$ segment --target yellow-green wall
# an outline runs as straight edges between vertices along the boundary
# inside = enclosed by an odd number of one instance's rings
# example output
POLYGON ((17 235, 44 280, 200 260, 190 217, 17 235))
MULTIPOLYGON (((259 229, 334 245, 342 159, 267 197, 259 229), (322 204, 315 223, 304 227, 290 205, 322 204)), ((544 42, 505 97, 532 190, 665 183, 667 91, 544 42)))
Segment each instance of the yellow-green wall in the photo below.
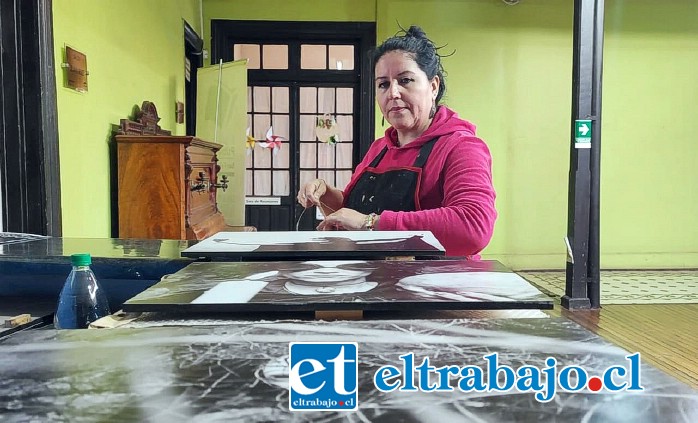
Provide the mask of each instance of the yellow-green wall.
POLYGON ((603 263, 615 267, 698 267, 698 165, 698 100, 698 0, 671 0, 660 2, 649 0, 607 0, 605 54, 604 60, 602 178, 601 192, 602 222, 601 232, 603 263))
POLYGON ((183 18, 198 32, 200 25, 199 0, 112 0, 108 1, 72 0, 53 2, 53 25, 56 66, 63 233, 64 237, 110 237, 110 190, 109 145, 111 125, 130 114, 135 104, 140 106, 144 100, 153 101, 161 117, 160 125, 176 134, 184 134, 184 125, 175 123, 175 101, 184 101, 184 51, 183 18), (63 69, 59 66, 63 59, 65 44, 87 55, 88 74, 88 93, 80 93, 64 87, 63 69))
MULTIPOLYGON (((523 0, 513 7, 496 0, 336 0, 311 6, 304 0, 263 0, 255 2, 203 0, 204 18, 203 39, 209 48, 211 19, 327 21, 375 21, 379 40, 397 32, 397 22, 404 26, 418 24, 452 56, 444 59, 448 85, 446 103, 475 123, 492 150, 499 217, 492 242, 485 252, 485 258, 496 258, 515 268, 562 268, 565 262, 563 238, 566 234, 571 90, 573 2, 568 0, 523 0)), ((698 107, 698 80, 692 71, 698 68, 698 3, 693 0, 668 0, 659 5, 653 0, 606 0, 606 37, 604 70, 601 240, 603 268, 698 267, 698 226, 693 221, 698 214, 697 171, 692 163, 698 157, 696 143, 698 107)), ((108 185, 106 143, 108 124, 117 122, 126 109, 146 98, 155 99, 163 115, 163 125, 181 133, 184 128, 171 122, 174 96, 182 96, 181 53, 181 16, 197 27, 198 2, 178 2, 190 7, 168 12, 167 2, 110 2, 108 8, 83 1, 84 17, 74 18, 56 2, 56 47, 67 43, 89 54, 90 94, 76 94, 59 87, 59 113, 65 234, 106 237, 108 225, 108 185), (140 46, 143 32, 159 41, 149 53, 129 53, 125 48, 140 46), (133 23, 127 19, 111 22, 112 16, 124 16, 137 5, 149 18, 133 23), (117 53, 124 56, 128 73, 140 70, 140 80, 111 68, 121 63, 111 57, 117 53), (84 157, 96 158, 104 164, 82 164, 84 157), (81 111, 91 118, 80 119, 81 111)))
POLYGON ((569 164, 569 133, 571 100, 572 32, 573 4, 568 1, 544 1, 528 0, 516 6, 508 6, 499 1, 402 1, 378 0, 378 33, 380 41, 398 31, 397 22, 404 27, 419 24, 436 44, 444 46, 440 52, 445 55, 453 54, 442 61, 447 73, 446 104, 477 125, 479 134, 489 145, 493 158, 493 177, 497 195, 498 219, 493 240, 484 252, 486 258, 495 258, 512 267, 564 267, 564 237, 566 233, 567 175, 569 164))
MULTIPOLYGON (((478 125, 480 133, 492 150, 499 216, 493 241, 485 251, 486 257, 498 259, 515 268, 562 268, 566 260, 563 238, 566 234, 571 90, 573 1, 564 0, 526 0, 513 7, 492 0, 451 1, 415 1, 377 0, 378 39, 394 34, 400 25, 420 24, 446 53, 456 51, 443 62, 449 73, 447 103, 478 125)), ((698 194, 697 145, 695 141, 698 85, 698 2, 687 0, 673 0, 660 3, 649 0, 607 0, 602 133, 601 263, 603 268, 698 267, 698 194)))

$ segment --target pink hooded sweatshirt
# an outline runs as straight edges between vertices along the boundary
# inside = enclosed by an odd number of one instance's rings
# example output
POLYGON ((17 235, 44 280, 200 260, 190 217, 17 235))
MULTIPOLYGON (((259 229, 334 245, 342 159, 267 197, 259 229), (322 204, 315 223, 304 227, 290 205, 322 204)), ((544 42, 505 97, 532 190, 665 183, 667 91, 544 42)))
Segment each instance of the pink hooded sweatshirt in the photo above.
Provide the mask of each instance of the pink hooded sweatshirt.
POLYGON ((431 231, 445 248, 447 256, 464 256, 474 259, 480 258, 476 255, 488 244, 492 236, 497 213, 495 209, 495 192, 492 184, 490 152, 486 144, 475 136, 475 125, 459 118, 455 112, 440 105, 429 128, 418 138, 403 147, 399 147, 397 141, 397 131, 391 127, 386 130, 385 136, 375 141, 353 174, 349 186, 352 186, 361 173, 382 150, 387 145, 388 150, 376 169, 412 166, 423 144, 435 137, 439 137, 422 171, 422 178, 419 190, 420 211, 405 212, 401 211, 382 211, 376 230, 431 231))

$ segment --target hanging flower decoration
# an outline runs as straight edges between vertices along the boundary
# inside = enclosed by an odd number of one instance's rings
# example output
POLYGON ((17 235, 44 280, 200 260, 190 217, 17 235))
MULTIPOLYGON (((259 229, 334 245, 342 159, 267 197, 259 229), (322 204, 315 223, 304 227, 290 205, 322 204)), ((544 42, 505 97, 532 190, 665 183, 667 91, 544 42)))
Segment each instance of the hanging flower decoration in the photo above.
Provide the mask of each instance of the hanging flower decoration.
POLYGON ((254 148, 256 140, 255 139, 251 134, 251 131, 249 127, 248 127, 246 131, 246 152, 248 156, 254 148))
POLYGON ((269 148, 273 150, 273 154, 276 155, 282 146, 282 141, 286 141, 287 139, 283 137, 273 134, 273 129, 271 126, 266 133, 266 141, 256 141, 262 148, 269 148))
POLYGON ((340 129, 334 117, 329 114, 325 114, 322 116, 316 116, 315 134, 319 141, 333 145, 340 140, 339 137, 340 129))

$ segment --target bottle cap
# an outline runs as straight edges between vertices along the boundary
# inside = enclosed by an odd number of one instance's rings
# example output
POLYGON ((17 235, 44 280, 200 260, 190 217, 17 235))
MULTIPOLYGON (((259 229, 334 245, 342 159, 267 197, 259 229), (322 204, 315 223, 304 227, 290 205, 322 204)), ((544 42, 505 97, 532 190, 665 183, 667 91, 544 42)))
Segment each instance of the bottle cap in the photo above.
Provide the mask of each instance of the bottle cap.
POLYGON ((91 255, 88 253, 82 253, 80 254, 75 254, 71 255, 71 262, 73 266, 87 266, 91 264, 91 255))

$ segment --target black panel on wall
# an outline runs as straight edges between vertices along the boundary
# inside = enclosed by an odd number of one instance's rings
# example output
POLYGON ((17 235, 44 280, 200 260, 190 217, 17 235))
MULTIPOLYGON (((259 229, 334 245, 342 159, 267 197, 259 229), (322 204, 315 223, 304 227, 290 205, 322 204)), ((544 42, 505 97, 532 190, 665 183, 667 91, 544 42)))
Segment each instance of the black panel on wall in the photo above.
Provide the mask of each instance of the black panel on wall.
POLYGON ((52 27, 51 0, 0 0, 0 74, 2 81, 0 96, 0 164, 2 203, 3 231, 23 232, 61 236, 61 223, 56 98, 52 27))

